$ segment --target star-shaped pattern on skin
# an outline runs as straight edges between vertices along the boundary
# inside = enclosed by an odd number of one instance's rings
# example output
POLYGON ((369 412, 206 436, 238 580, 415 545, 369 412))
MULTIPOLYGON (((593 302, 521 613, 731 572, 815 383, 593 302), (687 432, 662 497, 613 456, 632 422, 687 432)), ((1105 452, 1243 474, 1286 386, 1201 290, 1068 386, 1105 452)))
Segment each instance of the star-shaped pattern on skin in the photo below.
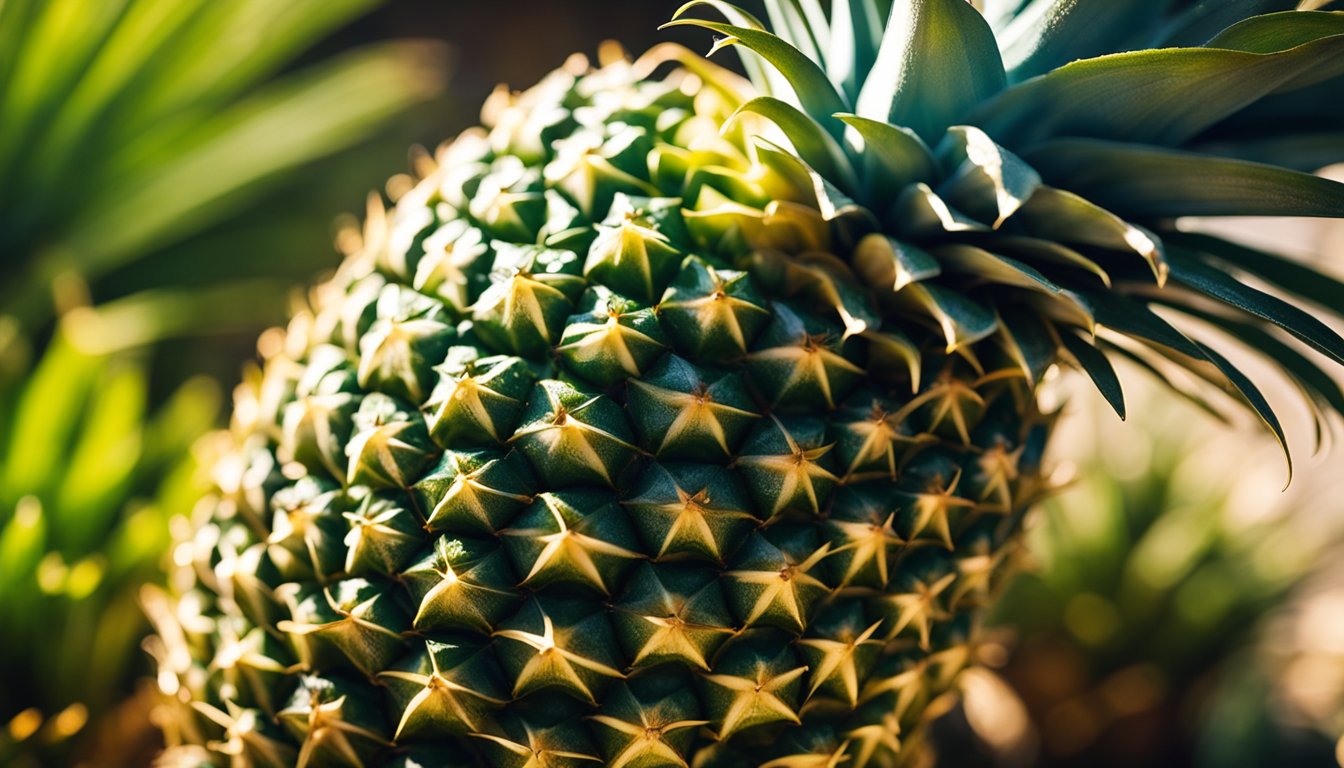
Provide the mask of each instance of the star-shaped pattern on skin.
POLYGON ((562 189, 584 214, 590 217, 601 218, 604 212, 596 209, 604 192, 626 191, 635 194, 653 196, 657 194, 657 189, 648 183, 617 168, 611 161, 611 149, 602 135, 594 131, 577 133, 555 143, 555 159, 546 165, 543 172, 547 181, 562 189))
POLYGON ((654 656, 663 658, 674 657, 706 672, 711 668, 706 655, 706 649, 713 646, 712 635, 731 635, 735 633, 733 629, 689 623, 678 615, 669 617, 643 616, 638 617, 656 628, 636 654, 630 667, 637 667, 646 659, 654 656))
POLYGON ((536 276, 525 267, 518 267, 488 288, 473 307, 473 315, 480 326, 479 331, 514 354, 527 354, 547 348, 555 341, 555 337, 571 307, 570 298, 561 288, 551 284, 550 279, 561 280, 572 276, 558 275, 551 278, 544 274, 536 276))
POLYGON ((844 740, 834 750, 820 753, 814 752, 800 753, 777 758, 761 764, 758 768, 837 768, 842 765, 847 765, 851 758, 849 754, 850 740, 844 740))
POLYGON ((982 453, 977 460, 981 490, 979 497, 981 503, 979 510, 1007 515, 1015 506, 1015 484, 1020 475, 1020 461, 1026 446, 1020 446, 1010 451, 1003 443, 998 443, 982 453))
POLYGON ((712 674, 704 676, 706 681, 729 692, 732 701, 718 720, 717 739, 723 741, 744 728, 772 722, 788 722, 796 725, 801 722, 798 714, 779 694, 808 671, 804 665, 778 674, 772 674, 766 663, 759 663, 753 676, 739 676, 724 674, 712 674))
POLYGON ((878 723, 861 726, 850 731, 846 734, 850 742, 854 744, 853 756, 854 762, 847 768, 866 768, 872 764, 885 765, 900 753, 901 747, 899 736, 901 729, 899 717, 893 712, 886 712, 878 723), (882 759, 876 761, 880 754, 882 759))
POLYGON ((943 693, 952 687, 961 673, 971 665, 973 654, 973 645, 969 642, 961 642, 929 656, 926 660, 926 669, 928 681, 935 695, 943 693))
MULTIPOLYGON (((631 443, 605 430, 581 420, 573 415, 598 401, 601 396, 595 396, 572 408, 566 406, 561 400, 558 391, 541 387, 550 404, 549 417, 518 430, 510 440, 515 443, 527 437, 545 452, 545 463, 549 464, 558 459, 566 466, 579 466, 605 484, 614 487, 612 469, 593 443, 597 440, 605 440, 630 452, 638 450, 631 443)), ((534 458, 534 464, 541 463, 534 458)))
MULTIPOLYGON (((319 522, 327 513, 322 507, 322 499, 311 499, 297 503, 278 507, 274 515, 270 534, 267 538, 267 544, 291 552, 301 543, 301 547, 308 557, 308 562, 304 565, 320 576, 330 575, 322 572, 324 560, 323 552, 332 549, 331 535, 319 522)), ((339 570, 341 564, 337 563, 334 569, 339 570)))
POLYGON ((910 536, 911 541, 917 538, 926 530, 932 531, 947 550, 952 551, 954 547, 951 528, 951 514, 953 510, 960 509, 973 510, 978 506, 973 500, 955 496, 963 473, 959 469, 949 483, 933 482, 924 492, 914 495, 914 519, 910 536))
POLYGON ((500 521, 496 519, 498 513, 492 514, 492 508, 499 506, 488 502, 513 502, 507 506, 514 508, 531 503, 534 497, 520 493, 514 493, 493 487, 482 480, 495 468, 495 461, 481 462, 476 468, 466 471, 469 461, 461 454, 449 451, 445 453, 444 463, 422 481, 418 488, 425 488, 441 476, 438 472, 446 467, 456 467, 456 474, 448 488, 433 506, 426 523, 429 530, 442 530, 450 519, 460 527, 463 523, 461 512, 466 512, 468 525, 480 525, 476 533, 495 533, 500 521))
POLYGON ((489 249, 478 231, 459 224, 459 220, 443 227, 425 239, 423 256, 417 264, 412 285, 416 290, 437 296, 460 312, 469 305, 470 281, 468 271, 489 249))
MULTIPOLYGON (((632 327, 621 323, 621 313, 612 310, 604 322, 573 323, 565 327, 564 338, 574 337, 574 341, 564 343, 557 347, 557 352, 566 356, 577 369, 612 360, 629 376, 641 375, 641 365, 632 347, 642 347, 646 350, 656 350, 665 346, 662 342, 632 327)), ((641 350, 641 356, 648 357, 647 352, 641 350)))
POLYGON ((219 550, 219 560, 214 569, 216 588, 221 598, 234 602, 241 610, 244 616, 259 617, 269 616, 279 600, 267 579, 260 575, 260 571, 267 570, 269 541, 253 543, 240 551, 221 540, 217 546, 219 550))
POLYGON ((829 541, 799 563, 788 562, 781 570, 735 570, 724 573, 724 578, 735 580, 738 584, 737 590, 747 585, 760 589, 751 602, 751 608, 743 619, 743 625, 749 627, 758 621, 768 612, 780 614, 780 621, 785 621, 794 631, 801 632, 807 625, 806 615, 809 602, 801 592, 806 587, 824 593, 831 591, 827 585, 808 572, 831 553, 829 541))
POLYGON ((471 736, 491 742, 522 760, 516 764, 516 768, 552 768, 564 764, 556 761, 578 761, 598 763, 603 761, 598 757, 565 749, 562 745, 550 744, 544 733, 523 724, 527 744, 513 741, 503 736, 475 732, 471 736))
POLYGON ((703 553, 722 563, 723 552, 710 521, 721 522, 727 519, 749 520, 754 522, 755 518, 747 511, 716 506, 708 487, 704 487, 693 493, 675 484, 676 500, 659 503, 646 503, 639 499, 630 500, 631 505, 636 507, 642 514, 651 514, 671 521, 655 556, 661 558, 672 552, 694 551, 703 553))
POLYGON ((647 589, 649 582, 644 580, 651 571, 645 570, 634 576, 623 597, 629 602, 617 605, 616 622, 625 629, 624 638, 629 644, 626 649, 628 657, 633 657, 629 667, 654 666, 668 661, 710 671, 710 661, 727 639, 737 634, 722 602, 717 585, 711 583, 685 593, 672 591, 655 579, 655 589, 647 589))
POLYGON ((343 512, 342 516, 350 523, 350 529, 344 540, 347 551, 346 572, 357 573, 357 564, 369 558, 387 573, 395 572, 404 562, 402 554, 418 548, 422 541, 421 528, 410 525, 414 520, 410 511, 391 503, 373 505, 356 512, 343 512))
MULTIPOLYGON (((419 629, 423 628, 426 617, 442 606, 450 606, 450 614, 465 627, 488 633, 493 630, 495 615, 486 611, 487 598, 493 604, 516 600, 516 593, 511 590, 501 590, 481 582, 472 574, 476 567, 485 567, 483 558, 463 569, 455 569, 452 564, 453 559, 449 550, 453 544, 447 537, 441 537, 436 542, 437 561, 431 564, 433 572, 440 578, 425 594, 420 603, 412 625, 419 629)), ((419 570, 422 566, 414 566, 407 574, 419 570)))
POLYGON ((254 768, 285 768, 295 765, 297 754, 295 749, 285 741, 270 736, 263 732, 263 721, 266 716, 258 710, 241 707, 229 700, 224 700, 225 711, 206 703, 198 701, 191 701, 192 708, 215 724, 224 729, 224 739, 208 743, 208 749, 230 757, 234 764, 250 766, 254 768))
POLYGON ((348 609, 343 608, 333 596, 329 588, 324 588, 321 593, 328 606, 339 618, 323 623, 312 623, 289 620, 283 620, 277 623, 277 630, 301 637, 312 636, 320 638, 338 648, 351 664, 368 675, 376 673, 402 643, 402 635, 380 623, 362 617, 384 596, 379 592, 348 609))
POLYGON ((361 739, 385 746, 389 743, 376 733, 346 720, 344 714, 346 696, 340 696, 330 701, 322 702, 318 693, 314 692, 308 707, 304 709, 291 707, 280 712, 278 716, 282 722, 287 721, 292 729, 304 733, 303 741, 295 764, 296 768, 306 768, 310 765, 330 765, 323 758, 329 757, 350 768, 366 768, 367 764, 356 745, 356 741, 361 739))
POLYGON ((500 441, 501 425, 496 423, 491 411, 492 405, 506 407, 513 411, 522 405, 515 399, 495 391, 481 382, 479 378, 471 373, 466 373, 447 386, 440 389, 428 405, 431 410, 431 425, 466 422, 475 424, 486 432, 492 441, 500 441))
POLYGON ((653 452, 657 454, 678 440, 695 438, 702 435, 710 437, 726 457, 732 451, 722 419, 727 416, 754 419, 758 416, 753 412, 714 401, 708 387, 701 383, 693 392, 680 392, 655 386, 639 380, 630 380, 630 386, 638 389, 640 393, 663 405, 677 410, 677 415, 666 429, 657 447, 653 452))
POLYGON ((569 526, 562 513, 556 505, 560 503, 554 496, 543 494, 538 497, 550 514, 558 530, 553 531, 542 529, 506 529, 501 535, 523 537, 529 540, 542 543, 543 548, 518 586, 525 586, 549 569, 559 569, 579 575, 585 582, 604 594, 610 594, 601 569, 593 559, 595 555, 635 559, 644 558, 642 554, 589 535, 569 526))
POLYGON ((545 197, 541 192, 509 191, 496 182, 486 187, 491 177, 487 176, 470 202, 470 213, 494 236, 513 241, 529 241, 535 238, 538 226, 545 214, 545 197))
POLYGON ((274 712, 273 682, 262 678, 267 675, 278 677, 296 671, 297 666, 285 664, 267 654, 265 645, 269 636, 260 627, 255 627, 240 638, 233 622, 221 621, 216 624, 218 643, 208 670, 218 673, 236 689, 239 677, 247 686, 247 693, 254 697, 256 703, 267 712, 274 712))
POLYGON ((415 349, 422 341, 447 331, 447 326, 437 321, 425 319, 413 319, 401 321, 383 320, 376 323, 372 329, 360 339, 361 351, 357 375, 360 385, 367 387, 373 382, 396 385, 397 394, 415 403, 423 402, 425 393, 421 375, 417 371, 422 369, 428 372, 429 362, 421 358, 422 351, 415 349))
POLYGON ((971 445, 972 414, 982 413, 986 403, 973 386, 946 373, 932 384, 928 390, 914 398, 896 413, 898 420, 903 420, 912 412, 925 405, 929 407, 929 432, 935 432, 949 424, 964 445, 971 445))
POLYGON ((845 430, 858 439, 858 445, 845 472, 846 479, 853 479, 859 476, 861 468, 881 466, 881 476, 896 480, 902 465, 914 451, 935 441, 935 437, 923 433, 913 436, 902 433, 899 428, 902 420, 897 413, 889 413, 878 403, 874 403, 867 418, 835 425, 836 428, 845 430))
MULTIPOLYGON (((720 333, 725 334, 736 348, 738 354, 746 354, 749 340, 741 320, 744 313, 755 313, 762 319, 769 318, 769 310, 741 297, 732 295, 729 289, 729 280, 712 267, 705 266, 711 288, 708 293, 699 297, 662 302, 659 306, 660 313, 671 311, 682 313, 698 327, 698 336, 704 337, 720 333)), ((735 275, 733 279, 741 279, 735 275)))
POLYGON ((557 632, 550 617, 542 614, 543 632, 539 634, 514 629, 496 630, 492 636, 516 641, 534 649, 536 653, 516 676, 513 695, 517 697, 537 688, 555 684, 556 679, 561 680, 564 688, 572 691, 591 704, 596 705, 597 701, 591 688, 580 673, 579 669, 614 679, 624 679, 625 675, 620 671, 595 660, 588 659, 565 648, 568 632, 564 630, 557 632))
POLYGON ((666 722, 656 716, 651 717, 648 710, 640 709, 638 724, 607 715, 596 715, 589 718, 594 722, 615 731, 626 739, 625 743, 607 764, 608 768, 629 768, 633 766, 676 766, 682 768, 689 768, 688 764, 679 752, 663 738, 668 734, 676 731, 707 725, 709 721, 701 720, 681 720, 666 722))
POLYGON ((837 587, 847 586, 866 569, 871 566, 875 568, 879 586, 885 587, 888 582, 890 569, 889 553, 891 548, 905 543, 893 529, 895 515, 893 511, 881 523, 832 519, 827 523, 839 533, 838 540, 843 542, 833 550, 833 554, 848 553, 849 561, 837 587))
POLYGON ((417 430, 417 425, 407 421, 395 421, 358 432, 347 446, 349 461, 346 481, 351 484, 365 484, 377 487, 406 488, 414 479, 414 473, 426 463, 428 456, 425 450, 410 439, 417 430))
POLYGON ((296 457, 305 454, 304 447, 311 446, 321 466, 313 469, 324 469, 334 478, 340 478, 346 470, 342 463, 342 447, 349 436, 352 424, 351 415, 354 399, 350 393, 340 393, 312 395, 298 399, 286 407, 283 425, 286 451, 296 457))
POLYGON ((662 233, 641 224, 642 211, 631 208, 614 227, 600 227, 598 237, 590 249, 585 265, 585 273, 598 282, 620 282, 619 291, 647 303, 657 302, 664 285, 655 281, 655 274, 665 273, 667 262, 671 261, 674 270, 680 255, 662 233))
POLYGON ((545 312, 541 302, 543 296, 552 301, 566 299, 564 293, 558 289, 534 279, 527 273, 520 273, 513 276, 508 285, 508 290, 503 294, 502 309, 503 322, 509 327, 530 326, 541 339, 547 342, 553 341, 551 331, 546 321, 545 312))
POLYGON ((858 635, 847 639, 804 638, 795 642, 803 648, 801 652, 811 668, 810 683, 806 697, 811 698, 822 685, 833 679, 838 680, 843 688, 847 703, 853 708, 859 703, 860 685, 858 663, 855 652, 865 645, 880 643, 872 637, 883 623, 879 620, 868 627, 858 635))
POLYGON ((817 487, 817 481, 824 481, 829 485, 838 482, 838 477, 817 462, 832 450, 833 443, 809 449, 802 448, 788 431, 775 419, 776 425, 787 443, 786 453, 771 455, 750 455, 738 457, 736 464, 775 477, 772 494, 774 498, 770 513, 771 517, 779 514, 801 498, 813 514, 820 513, 822 500, 817 487))
POLYGON ((887 713, 893 718, 896 726, 893 735, 900 732, 899 723, 917 700, 927 697, 929 693, 928 676, 929 665, 927 658, 909 664, 906 668, 896 674, 883 676, 877 675, 872 676, 862 690, 860 700, 864 703, 883 695, 894 694, 895 699, 887 713))
POLYGON ((958 578, 950 599, 951 606, 960 606, 968 597, 977 605, 989 604, 995 575, 1000 573, 1002 563, 1012 553, 1012 544, 1005 544, 996 551, 991 549, 988 541, 980 540, 963 556, 956 559, 958 578))
POLYGON ((411 732, 434 732, 469 733, 479 731, 483 725, 482 706, 499 707, 507 703, 504 699, 493 698, 455 680, 452 669, 441 669, 439 657, 434 651, 434 642, 425 643, 430 651, 426 654, 431 666, 429 673, 400 670, 389 670, 378 673, 380 677, 423 686, 406 705, 398 722, 393 739, 399 739, 411 732))
POLYGON ((886 633, 888 639, 894 638, 910 627, 914 627, 918 634, 920 647, 926 650, 930 647, 930 634, 935 621, 945 620, 949 615, 940 603, 939 597, 950 588, 957 578, 957 573, 949 573, 931 582, 916 579, 908 592, 886 595, 880 599, 895 609, 895 614, 891 628, 886 633))
POLYGON ((773 391, 772 404, 791 401, 797 391, 815 390, 820 394, 827 410, 835 407, 835 394, 833 390, 833 379, 845 373, 855 376, 863 375, 863 370, 830 348, 828 334, 806 334, 798 343, 774 347, 749 354, 747 359, 752 367, 754 378, 759 382, 768 376, 773 391))

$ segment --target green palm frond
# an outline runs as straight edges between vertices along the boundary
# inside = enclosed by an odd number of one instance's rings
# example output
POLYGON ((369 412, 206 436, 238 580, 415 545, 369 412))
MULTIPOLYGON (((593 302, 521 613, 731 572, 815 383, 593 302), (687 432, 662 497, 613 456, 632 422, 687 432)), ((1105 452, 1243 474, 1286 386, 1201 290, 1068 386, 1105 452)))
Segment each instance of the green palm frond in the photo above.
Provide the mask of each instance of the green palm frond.
POLYGON ((379 127, 432 95, 441 86, 442 58, 436 46, 403 42, 383 43, 289 71, 290 62, 323 37, 375 5, 377 0, 248 0, 226 3, 132 0, 13 0, 0 7, 0 40, 13 41, 0 56, 0 243, 8 258, 0 269, 0 306, 32 329, 50 321, 55 310, 47 284, 67 271, 93 283, 238 212, 299 169, 362 141, 379 127))
MULTIPOLYGON (((318 42, 378 4, 372 0, 0 0, 0 503, 0 678, 0 764, 54 764, 72 759, 73 740, 131 688, 145 621, 136 600, 142 584, 160 578, 170 513, 189 507, 197 493, 192 443, 218 419, 221 396, 214 381, 164 369, 157 343, 172 336, 255 332, 283 317, 287 270, 306 273, 322 259, 331 216, 348 204, 320 194, 293 194, 304 203, 270 204, 278 190, 366 187, 384 174, 372 140, 443 86, 442 52, 432 43, 388 42, 333 56, 309 54, 318 42)), ((386 142, 399 154, 407 136, 393 135, 386 142)))
POLYGON ((1344 217, 1344 185, 1307 173, 1344 158, 1344 11, 1313 10, 1330 4, 1289 1, 990 0, 983 11, 963 0, 841 1, 783 0, 768 3, 770 26, 720 0, 692 0, 670 24, 701 27, 716 34, 714 49, 739 48, 761 96, 741 107, 763 122, 754 141, 765 165, 855 243, 857 269, 869 282, 889 284, 911 321, 942 329, 950 352, 992 337, 1033 381, 1056 356, 1085 371, 1123 418, 1125 401, 1108 360, 1132 357, 1161 376, 1179 368, 1227 393, 1255 413, 1289 453, 1283 427, 1258 386, 1227 355, 1257 352, 1298 385, 1322 432, 1344 398, 1325 366, 1344 362, 1344 341, 1328 324, 1344 310, 1344 281, 1214 235, 1192 232, 1189 217, 1238 216, 1344 217), (781 143, 792 147, 787 156, 771 149, 781 143))

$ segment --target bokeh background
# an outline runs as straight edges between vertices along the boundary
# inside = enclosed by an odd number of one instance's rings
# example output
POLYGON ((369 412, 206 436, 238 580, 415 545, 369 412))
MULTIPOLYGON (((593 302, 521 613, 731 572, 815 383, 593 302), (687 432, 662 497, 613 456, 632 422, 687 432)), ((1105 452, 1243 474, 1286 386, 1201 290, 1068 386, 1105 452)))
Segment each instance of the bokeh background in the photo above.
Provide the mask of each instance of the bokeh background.
MULTIPOLYGON (((705 51, 709 41, 696 32, 658 30, 680 3, 661 0, 227 0, 0 0, 0 765, 141 766, 154 754, 153 683, 139 640, 146 628, 139 597, 172 556, 173 530, 192 506, 212 427, 222 424, 229 388, 254 358, 257 334, 282 321, 296 291, 336 263, 335 238, 361 214, 366 196, 408 168, 407 147, 431 146, 476 122, 480 104, 499 83, 528 86, 574 51, 592 52, 608 38, 636 52, 668 39, 705 51)), ((1222 424, 1199 405, 1144 397, 1141 375, 1126 371, 1136 417, 1123 426, 1084 392, 1061 381, 1055 395, 1073 414, 1057 449, 1062 494, 1038 512, 1019 576, 1003 594, 979 655, 987 667, 970 675, 936 727, 940 766, 1328 766, 1344 764, 1338 740, 1344 721, 1344 460, 1327 450, 1303 466, 1286 494, 1277 452, 1244 424, 1222 424)), ((1270 240, 1344 273, 1344 232, 1327 224, 1223 222, 1248 239, 1270 240)))

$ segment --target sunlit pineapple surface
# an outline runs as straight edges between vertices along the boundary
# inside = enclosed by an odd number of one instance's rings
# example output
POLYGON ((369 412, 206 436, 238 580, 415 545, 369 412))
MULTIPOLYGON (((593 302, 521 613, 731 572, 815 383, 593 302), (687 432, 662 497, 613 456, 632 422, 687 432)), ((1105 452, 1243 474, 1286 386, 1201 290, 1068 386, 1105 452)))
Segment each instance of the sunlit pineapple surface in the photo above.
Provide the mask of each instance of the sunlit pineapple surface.
POLYGON ((422 161, 389 210, 372 205, 361 239, 285 331, 263 339, 264 366, 238 392, 230 455, 216 467, 217 490, 194 511, 194 537, 176 551, 178 595, 151 599, 171 764, 258 766, 895 766, 916 759, 924 713, 972 659, 977 616, 1006 569, 1026 509, 1047 490, 1040 463, 1054 416, 1038 409, 1036 387, 1055 367, 1082 369, 1123 416, 1123 396, 1108 359, 1121 355, 1160 372, 1183 369, 1232 393, 1280 435, 1277 419, 1253 384, 1209 344, 1181 331, 1212 322, 1286 371, 1320 420, 1344 403, 1315 354, 1340 360, 1344 342, 1295 303, 1343 307, 1341 285, 1279 257, 1177 229, 1180 215, 1337 215, 1344 211, 1341 185, 1246 157, 1312 170, 1339 147, 1280 117, 1332 88, 1344 95, 1344 17, 1306 10, 1243 18, 1290 2, 998 2, 983 13, 960 0, 810 2, 772 3, 773 29, 724 2, 692 3, 684 18, 744 51, 750 83, 680 48, 660 47, 633 62, 609 50, 598 68, 577 57, 525 93, 498 92, 484 109, 485 130, 470 131, 422 161))

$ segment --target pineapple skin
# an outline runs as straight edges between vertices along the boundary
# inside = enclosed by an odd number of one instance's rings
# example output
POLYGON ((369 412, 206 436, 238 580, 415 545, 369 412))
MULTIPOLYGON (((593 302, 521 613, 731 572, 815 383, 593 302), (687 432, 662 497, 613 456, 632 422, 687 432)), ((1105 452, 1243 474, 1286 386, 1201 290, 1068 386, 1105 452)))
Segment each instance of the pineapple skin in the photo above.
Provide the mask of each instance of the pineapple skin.
POLYGON ((417 179, 394 179, 395 206, 372 205, 361 237, 346 236, 346 262, 310 295, 287 329, 262 338, 263 365, 239 388, 226 456, 215 467, 216 490, 193 511, 191 536, 175 551, 174 596, 149 599, 169 750, 163 763, 263 766, 896 766, 916 760, 924 715, 972 660, 980 611, 1008 569, 1024 512, 1042 492, 1041 456, 1052 425, 1016 364, 988 341, 949 354, 940 331, 888 306, 851 267, 857 244, 844 227, 805 204, 794 183, 756 162, 740 118, 723 127, 738 101, 690 72, 608 54, 598 69, 577 58, 525 93, 498 92, 484 110, 485 130, 470 131, 417 163, 417 179))

